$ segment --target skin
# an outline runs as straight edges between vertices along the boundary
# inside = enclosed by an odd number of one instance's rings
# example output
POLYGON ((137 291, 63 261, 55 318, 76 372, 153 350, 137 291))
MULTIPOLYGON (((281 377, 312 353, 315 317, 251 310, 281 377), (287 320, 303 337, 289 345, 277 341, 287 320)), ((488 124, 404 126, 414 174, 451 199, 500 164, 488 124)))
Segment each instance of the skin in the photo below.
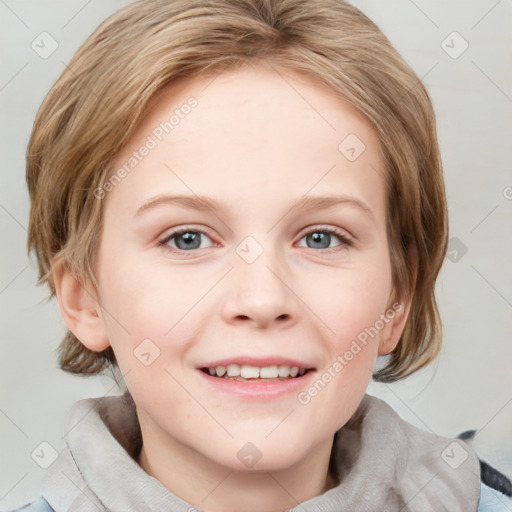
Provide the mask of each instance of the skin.
POLYGON ((138 464, 175 494, 201 509, 217 512, 239 511, 242 499, 245 512, 282 511, 339 484, 327 471, 334 433, 347 422, 363 398, 378 354, 388 353, 396 346, 408 315, 409 303, 307 404, 300 404, 295 393, 269 400, 240 398, 209 389, 195 371, 200 363, 243 354, 258 356, 277 354, 311 362, 320 377, 367 327, 371 326, 395 303, 386 230, 386 201, 380 145, 368 122, 353 108, 328 89, 307 77, 261 65, 251 65, 210 76, 204 75, 175 82, 157 97, 131 140, 117 158, 113 168, 122 166, 159 124, 193 96, 199 103, 104 199, 105 212, 96 270, 100 288, 86 292, 65 268, 56 275, 57 295, 61 312, 70 330, 91 350, 102 350, 111 345, 136 405, 144 441, 138 464), (224 201, 229 209, 201 211, 170 204, 158 206, 135 218, 136 211, 144 202, 161 194, 199 195, 224 201), (327 209, 289 211, 289 204, 305 196, 342 195, 364 203, 371 213, 347 201, 327 209), (176 237, 162 244, 175 228, 203 229, 200 248, 178 250, 176 237), (348 134, 356 134, 367 148, 355 161, 349 161, 337 148, 348 134), (253 263, 247 263, 235 250, 248 235, 254 238, 264 251, 253 263), (133 355, 142 340, 149 338, 161 353, 148 367, 133 355), (263 454, 255 466, 247 468, 236 454, 249 441, 263 454), (305 236, 327 228, 338 229, 350 244, 332 235, 327 249, 305 236))

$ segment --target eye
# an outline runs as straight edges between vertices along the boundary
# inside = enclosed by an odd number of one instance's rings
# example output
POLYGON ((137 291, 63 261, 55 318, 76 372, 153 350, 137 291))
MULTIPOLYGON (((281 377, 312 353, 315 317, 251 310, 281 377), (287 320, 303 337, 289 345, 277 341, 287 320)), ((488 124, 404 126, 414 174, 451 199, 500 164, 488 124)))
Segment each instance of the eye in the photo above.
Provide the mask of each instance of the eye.
POLYGON ((159 245, 172 252, 190 252, 191 250, 200 249, 210 246, 214 244, 205 245, 207 246, 202 245, 202 239, 206 238, 211 241, 210 237, 204 231, 190 228, 182 228, 172 232, 166 236, 163 240, 159 242, 159 245))
POLYGON ((353 242, 350 236, 344 231, 335 228, 315 227, 302 236, 301 240, 306 239, 306 247, 313 249, 329 249, 334 248, 331 244, 333 240, 337 239, 341 242, 334 247, 343 247, 352 246, 353 242))
MULTIPOLYGON (((194 250, 207 248, 213 245, 211 238, 205 231, 188 227, 175 230, 170 233, 162 240, 159 243, 164 249, 174 253, 186 252, 190 252, 194 250), (205 239, 211 242, 206 245, 201 244, 205 239)), ((353 242, 350 236, 344 231, 335 228, 315 227, 306 232, 301 239, 306 241, 306 247, 313 249, 332 249, 336 247, 343 247, 352 246, 353 242), (331 243, 337 239, 339 243, 333 246, 331 243)))

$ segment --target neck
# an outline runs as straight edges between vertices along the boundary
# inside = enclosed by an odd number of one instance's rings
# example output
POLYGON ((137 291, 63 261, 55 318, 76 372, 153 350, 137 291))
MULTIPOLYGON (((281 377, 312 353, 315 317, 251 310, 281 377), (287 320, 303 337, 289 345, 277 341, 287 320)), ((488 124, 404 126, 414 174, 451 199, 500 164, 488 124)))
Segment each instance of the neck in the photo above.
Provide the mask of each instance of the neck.
POLYGON ((336 486, 338 481, 328 470, 333 438, 327 440, 314 447, 308 455, 291 467, 274 471, 239 470, 220 465, 190 447, 183 444, 157 428, 142 421, 143 445, 138 458, 139 465, 178 497, 207 512, 238 512, 243 508, 244 512, 279 512, 291 508, 336 486))

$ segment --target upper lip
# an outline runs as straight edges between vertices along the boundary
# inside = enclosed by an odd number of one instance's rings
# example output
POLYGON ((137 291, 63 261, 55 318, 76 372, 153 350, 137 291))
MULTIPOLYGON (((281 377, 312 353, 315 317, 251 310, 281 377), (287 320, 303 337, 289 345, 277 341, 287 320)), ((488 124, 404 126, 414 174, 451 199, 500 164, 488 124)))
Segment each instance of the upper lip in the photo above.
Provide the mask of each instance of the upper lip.
POLYGON ((236 364, 240 366, 247 365, 249 366, 262 367, 286 365, 291 367, 295 366, 299 368, 314 369, 314 365, 307 362, 285 357, 279 356, 256 357, 248 356, 233 356, 228 358, 207 362, 199 366, 199 368, 213 368, 221 366, 227 367, 225 366, 236 364))

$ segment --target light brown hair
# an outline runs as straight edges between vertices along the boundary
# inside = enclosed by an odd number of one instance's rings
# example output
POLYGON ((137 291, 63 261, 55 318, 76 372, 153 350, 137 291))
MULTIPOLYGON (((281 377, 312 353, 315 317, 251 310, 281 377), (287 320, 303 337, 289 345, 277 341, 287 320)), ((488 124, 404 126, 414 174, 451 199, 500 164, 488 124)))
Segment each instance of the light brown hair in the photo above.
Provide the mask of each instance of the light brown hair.
MULTIPOLYGON (((31 201, 28 248, 36 252, 39 268, 39 284, 48 283, 51 299, 55 294, 53 272, 61 265, 68 265, 82 283, 90 282, 97 288, 94 272, 96 252, 101 234, 103 201, 93 194, 108 178, 115 157, 130 138, 151 101, 162 88, 179 78, 232 67, 248 62, 267 62, 280 69, 303 73, 332 89, 368 119, 380 140, 384 157, 387 192, 387 227, 395 295, 406 299, 413 292, 411 311, 399 343, 374 378, 385 383, 405 377, 432 361, 440 351, 441 325, 434 290, 436 279, 444 258, 448 234, 446 201, 433 107, 427 91, 413 70, 406 64, 379 28, 358 9, 341 0, 139 0, 120 10, 103 22, 78 50, 44 100, 36 118, 27 151, 27 180, 31 201), (417 256, 417 276, 410 259, 414 252, 417 256)), ((117 366, 111 348, 98 353, 86 349, 69 330, 59 347, 60 368, 75 374, 92 374, 117 366)))

